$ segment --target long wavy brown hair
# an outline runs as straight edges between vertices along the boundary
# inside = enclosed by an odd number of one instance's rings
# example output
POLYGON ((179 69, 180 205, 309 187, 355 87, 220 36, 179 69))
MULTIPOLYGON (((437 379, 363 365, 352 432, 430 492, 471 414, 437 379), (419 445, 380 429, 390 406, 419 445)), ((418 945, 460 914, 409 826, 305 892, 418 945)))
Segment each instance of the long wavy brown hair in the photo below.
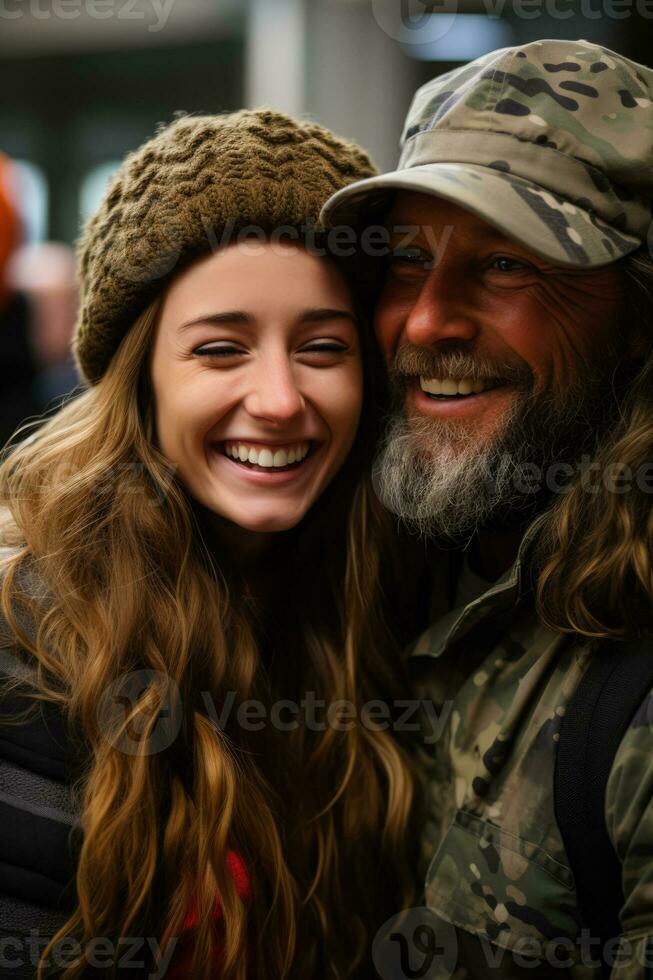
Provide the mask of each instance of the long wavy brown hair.
MULTIPOLYGON (((366 475, 375 435, 378 408, 377 355, 363 329, 365 404, 356 442, 343 468, 298 527, 277 537, 254 588, 222 547, 201 506, 189 496, 153 440, 153 398, 146 362, 162 297, 147 308, 126 335, 100 382, 68 401, 7 454, 0 467, 0 502, 5 514, 1 542, 18 548, 3 562, 2 613, 18 645, 30 653, 37 672, 31 702, 52 701, 66 714, 71 737, 84 758, 75 790, 83 833, 77 859, 75 910, 44 951, 38 973, 55 943, 68 936, 84 944, 96 936, 158 935, 164 942, 179 935, 191 895, 199 908, 191 976, 207 980, 221 961, 224 980, 258 977, 345 977, 370 975, 370 948, 377 927, 413 899, 410 866, 412 779, 406 754, 386 725, 364 717, 366 702, 401 697, 402 682, 381 607, 380 570, 385 527, 366 475), (308 697, 332 707, 329 723, 301 723, 291 731, 238 723, 237 709, 254 700, 267 711, 282 698, 298 704, 308 697), (253 892, 248 907, 238 894, 226 857, 231 849, 243 857, 253 892), (109 710, 133 672, 142 680, 127 710, 109 710), (178 737, 161 742, 161 719, 178 712, 178 737), (231 703, 227 720, 218 724, 207 709, 206 691, 218 710, 231 703), (223 934, 217 935, 210 914, 217 895, 223 910, 223 934)), ((60 975, 65 980, 81 977, 87 966, 83 954, 60 975)))
MULTIPOLYGON (((645 247, 620 261, 628 286, 628 304, 623 314, 625 330, 637 332, 642 351, 624 397, 620 398, 615 424, 601 440, 592 459, 598 476, 590 489, 578 474, 564 493, 552 504, 538 539, 535 555, 537 605, 542 619, 554 629, 591 638, 628 637, 653 630, 653 257, 645 247)), ((607 384, 605 398, 616 398, 607 384)))

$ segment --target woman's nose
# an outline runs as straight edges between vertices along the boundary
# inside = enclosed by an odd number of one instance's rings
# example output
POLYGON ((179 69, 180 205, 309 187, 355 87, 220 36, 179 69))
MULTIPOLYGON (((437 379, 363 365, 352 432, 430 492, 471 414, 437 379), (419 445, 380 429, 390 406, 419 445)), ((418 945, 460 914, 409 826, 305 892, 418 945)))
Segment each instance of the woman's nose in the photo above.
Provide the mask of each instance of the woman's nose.
POLYGON ((290 422, 305 410, 305 400, 297 385, 291 366, 286 358, 279 358, 274 360, 262 359, 253 373, 251 386, 245 401, 245 408, 254 417, 280 424, 290 422))

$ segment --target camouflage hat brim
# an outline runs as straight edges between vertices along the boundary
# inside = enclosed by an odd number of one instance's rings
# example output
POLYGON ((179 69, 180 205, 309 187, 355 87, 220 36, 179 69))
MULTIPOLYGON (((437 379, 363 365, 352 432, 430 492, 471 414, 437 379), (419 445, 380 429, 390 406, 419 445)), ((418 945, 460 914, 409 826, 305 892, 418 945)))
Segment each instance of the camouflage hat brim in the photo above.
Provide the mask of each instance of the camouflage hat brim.
POLYGON ((435 195, 469 210, 500 230, 507 237, 525 246, 541 257, 560 265, 575 267, 591 267, 609 264, 642 246, 641 238, 620 232, 592 213, 529 180, 485 166, 463 163, 438 163, 416 166, 356 182, 337 192, 324 205, 319 219, 328 227, 339 225, 359 225, 371 208, 390 191, 409 190, 435 195))

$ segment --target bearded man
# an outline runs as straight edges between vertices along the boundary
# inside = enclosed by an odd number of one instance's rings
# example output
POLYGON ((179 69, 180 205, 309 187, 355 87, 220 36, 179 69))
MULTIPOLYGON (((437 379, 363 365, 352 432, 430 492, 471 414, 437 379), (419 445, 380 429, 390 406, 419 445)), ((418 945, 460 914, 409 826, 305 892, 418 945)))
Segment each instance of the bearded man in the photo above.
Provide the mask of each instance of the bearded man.
POLYGON ((430 625, 407 653, 420 691, 447 719, 438 739, 424 739, 428 811, 423 847, 426 907, 455 934, 456 963, 422 975, 461 978, 648 976, 653 966, 653 732, 649 723, 653 680, 653 509, 653 262, 648 248, 653 190, 653 71, 587 41, 543 41, 493 52, 424 85, 409 108, 397 171, 351 185, 330 198, 322 217, 330 226, 385 220, 393 243, 375 315, 375 331, 389 368, 394 409, 374 469, 379 498, 409 526, 433 541, 430 625), (639 662, 638 691, 617 672, 639 662), (582 687, 604 663, 597 699, 582 687), (581 742, 587 753, 564 771, 563 758, 581 742), (596 720, 611 748, 594 750, 596 720), (585 761, 600 792, 585 790, 585 761), (575 782, 583 787, 580 802, 569 803, 575 782), (633 637, 648 638, 646 649, 632 647, 633 637))

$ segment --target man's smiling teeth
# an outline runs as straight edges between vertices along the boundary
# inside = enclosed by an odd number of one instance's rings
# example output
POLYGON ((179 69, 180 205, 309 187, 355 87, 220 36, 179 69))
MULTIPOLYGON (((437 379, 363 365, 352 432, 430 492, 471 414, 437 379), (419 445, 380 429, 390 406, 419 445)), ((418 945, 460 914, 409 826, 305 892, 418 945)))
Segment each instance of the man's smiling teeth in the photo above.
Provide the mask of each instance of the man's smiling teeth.
POLYGON ((225 443, 225 453, 235 460, 248 463, 266 468, 278 468, 287 466, 291 464, 301 462, 306 456, 309 450, 309 443, 305 442, 284 447, 262 448, 256 448, 248 443, 225 443))
POLYGON ((497 380, 491 379, 473 380, 469 378, 456 379, 449 377, 441 379, 420 377, 420 383, 421 389, 428 394, 449 396, 460 395, 478 394, 497 385, 497 380))

